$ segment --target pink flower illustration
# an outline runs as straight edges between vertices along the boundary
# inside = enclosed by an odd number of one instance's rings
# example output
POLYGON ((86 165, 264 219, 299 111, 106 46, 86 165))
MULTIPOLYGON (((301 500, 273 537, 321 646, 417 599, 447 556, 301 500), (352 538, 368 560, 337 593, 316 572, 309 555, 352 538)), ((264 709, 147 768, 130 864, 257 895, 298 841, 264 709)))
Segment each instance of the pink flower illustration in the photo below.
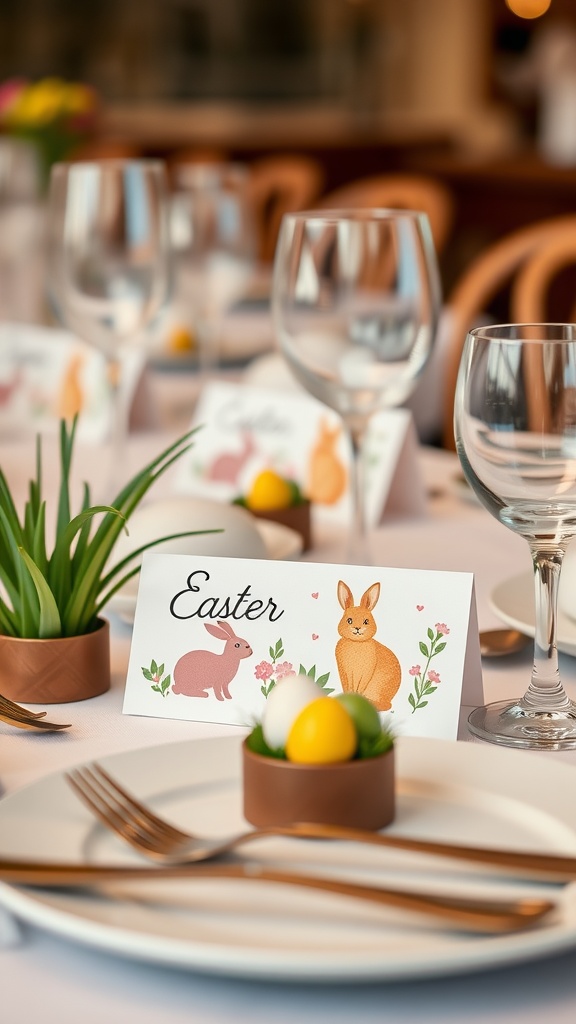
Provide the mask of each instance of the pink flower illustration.
POLYGON ((438 632, 443 635, 447 635, 450 633, 450 629, 446 625, 445 623, 435 623, 435 627, 438 632))
POLYGON ((261 661, 255 668, 254 673, 257 679, 264 680, 269 679, 272 675, 274 671, 273 665, 269 662, 265 661, 261 661))
POLYGON ((421 669, 420 665, 415 665, 410 668, 409 673, 412 676, 417 676, 421 673, 421 669))
POLYGON ((437 685, 441 682, 439 674, 434 670, 430 670, 428 673, 428 680, 433 683, 437 685))
POLYGON ((293 665, 289 662, 285 661, 280 663, 275 666, 275 675, 278 680, 288 675, 293 672, 293 665))

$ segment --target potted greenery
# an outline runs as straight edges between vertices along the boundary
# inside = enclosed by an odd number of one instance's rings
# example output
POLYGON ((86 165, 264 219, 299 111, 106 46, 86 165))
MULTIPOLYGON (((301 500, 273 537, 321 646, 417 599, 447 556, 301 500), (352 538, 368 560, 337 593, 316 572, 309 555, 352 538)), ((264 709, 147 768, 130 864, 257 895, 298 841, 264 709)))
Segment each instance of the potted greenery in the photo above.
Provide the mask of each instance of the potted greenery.
POLYGON ((191 447, 189 431, 141 470, 122 488, 112 505, 91 505, 89 487, 85 483, 81 511, 71 516, 69 480, 76 428, 76 419, 69 428, 63 420, 60 426, 60 481, 54 543, 50 551, 46 535, 46 504, 43 495, 41 438, 37 438, 35 479, 31 480, 23 517, 21 521, 4 475, 0 469, 0 692, 16 701, 51 703, 79 700, 104 692, 110 685, 109 623, 100 614, 114 593, 140 570, 134 560, 148 547, 184 534, 173 534, 144 545, 110 568, 110 555, 131 514, 157 479, 191 447))

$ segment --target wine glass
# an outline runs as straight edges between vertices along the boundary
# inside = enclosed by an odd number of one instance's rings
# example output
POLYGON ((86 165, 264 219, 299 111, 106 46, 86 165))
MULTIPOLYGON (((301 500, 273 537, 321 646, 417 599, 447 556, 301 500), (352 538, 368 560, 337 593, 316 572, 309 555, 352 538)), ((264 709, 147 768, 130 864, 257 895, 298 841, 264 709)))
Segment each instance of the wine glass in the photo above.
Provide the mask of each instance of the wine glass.
POLYGON ((166 178, 163 162, 154 160, 106 160, 102 161, 55 164, 52 170, 48 210, 49 253, 48 291, 58 317, 71 331, 104 354, 107 364, 112 406, 112 478, 110 488, 119 483, 128 428, 129 409, 124 384, 126 357, 129 351, 141 346, 144 332, 168 295, 170 253, 166 178))
POLYGON ((528 541, 532 557, 535 583, 535 630, 534 661, 530 684, 522 698, 495 702, 475 709, 469 717, 470 732, 494 743, 525 748, 557 750, 576 747, 576 704, 568 698, 560 680, 557 647, 557 596, 562 559, 569 542, 576 533, 576 324, 507 324, 473 329, 467 336, 459 372, 455 402, 455 431, 457 448, 464 472, 480 501, 496 519, 528 541))
POLYGON ((439 314, 440 288, 436 257, 427 216, 419 212, 383 208, 292 213, 283 218, 276 251, 272 289, 272 314, 281 351, 299 382, 318 400, 340 413, 350 440, 352 455, 352 519, 348 555, 350 562, 370 562, 365 519, 362 444, 370 417, 379 409, 400 406, 412 392, 431 351, 439 314))
POLYGON ((21 321, 28 322, 41 319, 42 313, 43 283, 45 270, 43 249, 44 209, 42 201, 40 165, 37 148, 30 142, 8 136, 0 137, 0 318, 6 321, 21 321))
POLYGON ((241 164, 194 163, 176 168, 176 189, 171 198, 170 220, 171 238, 175 259, 176 287, 176 304, 189 311, 198 342, 200 367, 204 374, 217 367, 220 355, 219 348, 223 317, 228 309, 245 294, 254 269, 256 253, 256 232, 247 190, 248 170, 241 164))

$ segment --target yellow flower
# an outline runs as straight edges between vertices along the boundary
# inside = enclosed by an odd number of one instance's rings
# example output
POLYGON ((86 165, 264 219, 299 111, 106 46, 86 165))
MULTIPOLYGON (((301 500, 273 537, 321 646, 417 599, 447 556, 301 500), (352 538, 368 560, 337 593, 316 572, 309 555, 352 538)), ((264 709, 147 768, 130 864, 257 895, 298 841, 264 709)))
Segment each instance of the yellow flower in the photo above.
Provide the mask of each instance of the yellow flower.
POLYGON ((36 83, 29 86, 22 94, 12 110, 11 121, 16 124, 23 126, 38 126, 48 124, 56 120, 66 112, 66 101, 67 85, 59 78, 45 78, 36 83))
POLYGON ((66 87, 66 107, 68 112, 73 115, 80 115, 90 113, 95 107, 95 98, 92 89, 82 84, 72 83, 66 87))

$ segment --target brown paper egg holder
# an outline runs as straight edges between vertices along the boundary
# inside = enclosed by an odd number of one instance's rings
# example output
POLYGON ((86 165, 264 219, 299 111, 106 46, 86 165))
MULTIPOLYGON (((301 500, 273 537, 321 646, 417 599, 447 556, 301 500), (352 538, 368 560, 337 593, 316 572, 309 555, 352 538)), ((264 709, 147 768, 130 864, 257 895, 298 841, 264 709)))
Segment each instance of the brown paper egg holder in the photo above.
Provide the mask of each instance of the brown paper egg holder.
POLYGON ((268 757, 252 752, 244 741, 242 754, 244 815, 251 824, 259 827, 291 824, 297 822, 310 822, 378 830, 389 824, 395 816, 395 781, 394 748, 379 756, 326 765, 305 765, 268 757))
POLYGON ((303 550, 308 551, 312 547, 311 514, 311 502, 306 499, 297 504, 281 509, 251 511, 256 517, 279 523, 296 531, 303 537, 303 550))

